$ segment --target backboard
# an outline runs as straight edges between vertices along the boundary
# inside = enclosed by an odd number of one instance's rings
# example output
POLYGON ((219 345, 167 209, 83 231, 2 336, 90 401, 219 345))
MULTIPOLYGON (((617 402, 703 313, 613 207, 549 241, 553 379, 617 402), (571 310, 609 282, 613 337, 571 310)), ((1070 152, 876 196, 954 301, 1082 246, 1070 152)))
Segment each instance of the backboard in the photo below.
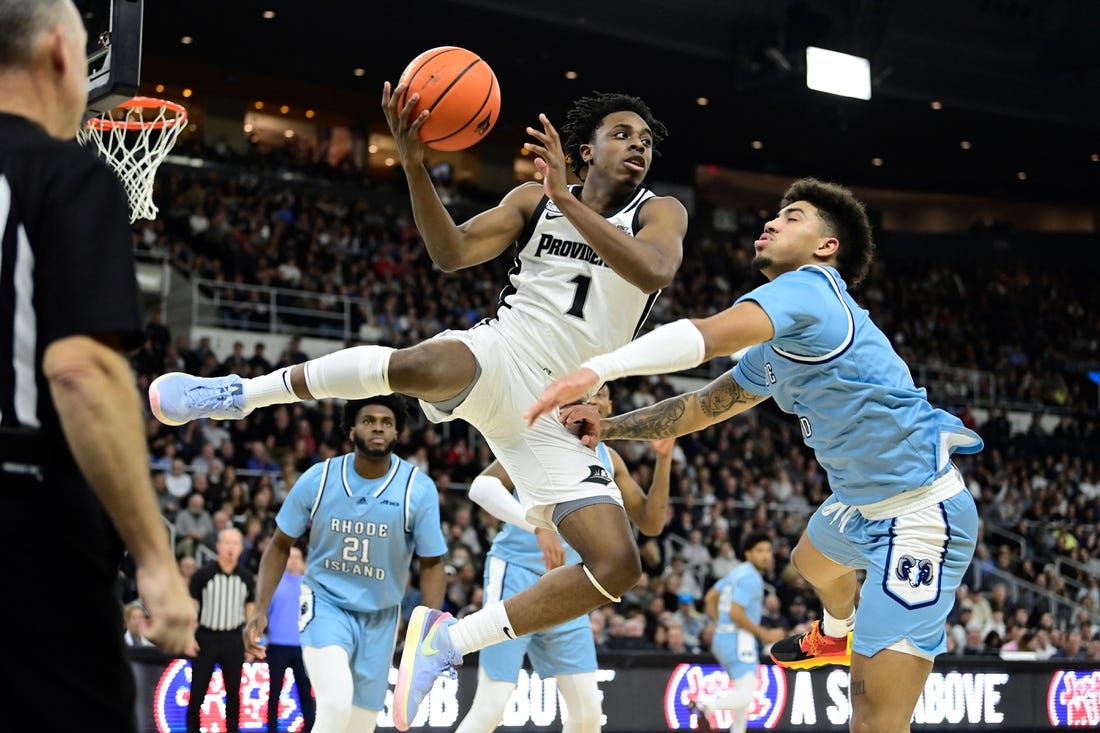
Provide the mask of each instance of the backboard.
POLYGON ((136 95, 139 87, 142 44, 143 0, 73 0, 83 19, 88 36, 89 85, 88 116, 96 115, 113 108, 136 95))

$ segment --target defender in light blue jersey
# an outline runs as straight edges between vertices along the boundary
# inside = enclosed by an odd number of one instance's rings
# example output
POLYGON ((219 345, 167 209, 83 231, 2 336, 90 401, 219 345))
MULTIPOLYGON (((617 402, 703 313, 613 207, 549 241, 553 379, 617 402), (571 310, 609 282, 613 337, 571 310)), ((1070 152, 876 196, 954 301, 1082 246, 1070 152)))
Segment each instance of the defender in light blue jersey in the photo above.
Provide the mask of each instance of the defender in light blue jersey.
POLYGON ((413 555, 420 559, 420 589, 426 604, 441 606, 446 585, 442 560, 447 548, 440 526, 437 489, 433 481, 392 452, 407 421, 407 405, 403 397, 395 395, 348 401, 344 408, 343 422, 356 451, 315 464, 296 481, 276 518, 277 529, 261 560, 257 584, 257 603, 244 631, 246 651, 262 660, 267 652, 259 640, 268 623, 267 612, 295 541, 308 534, 308 558, 301 591, 298 621, 305 665, 316 696, 315 730, 373 732, 378 714, 385 704, 402 599, 413 555))
POLYGON ((862 204, 846 188, 812 179, 799 179, 786 191, 778 212, 755 243, 755 265, 769 280, 714 317, 666 324, 616 351, 588 360, 580 369, 554 382, 527 412, 529 421, 588 392, 601 382, 627 375, 675 371, 746 349, 736 368, 702 389, 629 413, 600 421, 583 405, 562 410, 562 423, 586 422, 582 440, 668 437, 702 429, 773 397, 782 409, 796 415, 804 438, 827 473, 833 495, 815 512, 791 559, 825 606, 824 619, 805 634, 773 644, 772 658, 784 666, 802 669, 829 663, 851 664, 852 731, 905 732, 935 655, 945 650, 944 622, 976 544, 977 508, 952 460, 952 454, 979 452, 983 441, 957 418, 931 405, 888 340, 847 291, 865 277, 874 251, 870 224, 862 204), (858 589, 856 569, 866 570, 867 581, 858 589))
MULTIPOLYGON (((562 733, 597 733, 601 729, 602 703, 596 679, 597 661, 594 639, 587 614, 559 625, 486 647, 479 652, 478 686, 470 709, 457 728, 455 733, 491 733, 501 721, 527 655, 533 670, 542 677, 554 677, 567 711, 562 733)), ((527 523, 518 496, 513 494, 514 484, 502 466, 495 461, 471 483, 469 498, 506 523, 488 551, 484 577, 485 603, 505 600, 535 583, 543 574, 557 567, 582 563, 580 555, 551 530, 527 523)), ((647 494, 631 477, 620 455, 602 442, 596 446, 597 457, 620 492, 626 512, 642 533, 653 537, 662 531, 665 521, 674 440, 668 439, 652 443, 656 454, 652 483, 647 494)), ((589 401, 603 414, 611 414, 612 402, 606 385, 589 401)))
POLYGON ((712 700, 696 701, 697 714, 709 719, 715 710, 732 710, 730 733, 746 733, 748 707, 752 703, 756 686, 761 644, 770 644, 782 639, 786 632, 782 629, 771 629, 760 626, 765 591, 762 573, 774 569, 774 550, 771 537, 762 531, 747 534, 742 544, 743 562, 715 583, 707 592, 704 599, 706 613, 717 623, 710 650, 727 672, 732 688, 712 700))

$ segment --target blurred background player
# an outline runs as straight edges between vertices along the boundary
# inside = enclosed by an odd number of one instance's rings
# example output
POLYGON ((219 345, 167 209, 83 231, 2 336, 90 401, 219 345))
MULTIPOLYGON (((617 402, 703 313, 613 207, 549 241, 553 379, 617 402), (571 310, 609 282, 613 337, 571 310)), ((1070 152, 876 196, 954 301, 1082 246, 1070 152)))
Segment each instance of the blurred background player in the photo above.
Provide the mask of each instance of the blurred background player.
POLYGON ((727 673, 733 689, 714 699, 696 701, 696 709, 702 720, 708 720, 715 710, 731 710, 733 719, 729 731, 733 733, 745 733, 747 726, 747 709, 752 702, 757 680, 757 669, 760 659, 760 645, 773 643, 785 637, 786 633, 782 628, 764 628, 760 624, 763 611, 764 585, 762 573, 772 571, 775 561, 772 540, 767 533, 756 531, 747 535, 742 544, 743 562, 715 583, 707 592, 704 599, 706 614, 717 622, 711 650, 727 673))
POLYGON ((300 543, 290 548, 284 573, 272 596, 267 613, 268 618, 266 656, 270 680, 267 725, 268 733, 274 733, 278 730, 280 703, 286 670, 291 669, 297 689, 304 723, 301 733, 309 733, 313 728, 315 709, 312 687, 304 665, 299 626, 299 615, 303 577, 306 567, 303 549, 300 543))
MULTIPOLYGON (((470 709, 455 733, 490 733, 500 723, 527 654, 534 671, 544 678, 553 676, 569 711, 562 730, 566 733, 594 733, 600 730, 602 715, 601 697, 595 676, 597 665, 594 636, 587 615, 556 626, 487 647, 479 652, 477 689, 470 709)), ((527 523, 518 496, 513 495, 514 483, 498 462, 493 462, 472 482, 468 497, 507 524, 494 539, 487 557, 484 580, 485 602, 500 601, 530 586, 547 571, 564 564, 580 564, 580 556, 553 531, 527 523)), ((653 441, 656 458, 652 483, 647 494, 633 479, 619 454, 602 442, 595 447, 598 458, 621 493, 627 514, 645 536, 660 535, 665 523, 674 440, 653 441)), ((608 387, 604 386, 590 401, 605 416, 613 410, 608 387)))

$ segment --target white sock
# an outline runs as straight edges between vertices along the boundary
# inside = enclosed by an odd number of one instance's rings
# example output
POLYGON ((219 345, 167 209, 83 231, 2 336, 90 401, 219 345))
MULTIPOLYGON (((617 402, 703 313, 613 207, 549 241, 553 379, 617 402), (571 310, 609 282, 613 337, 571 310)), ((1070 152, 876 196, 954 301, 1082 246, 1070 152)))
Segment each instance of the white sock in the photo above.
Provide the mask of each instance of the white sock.
POLYGON ((752 701, 756 682, 755 671, 732 680, 733 688, 706 705, 711 710, 746 710, 752 701))
POLYGON ((510 639, 515 638, 511 623, 508 618, 503 601, 486 605, 483 609, 466 616, 447 627, 447 630, 452 646, 464 656, 481 648, 510 639))
POLYGON ((517 685, 516 681, 506 682, 490 679, 482 666, 478 671, 477 685, 473 701, 468 711, 457 727, 454 733, 492 733, 500 722, 513 692, 517 685))
POLYGON ((747 729, 747 708, 742 707, 733 710, 733 722, 729 730, 732 733, 746 733, 747 729))
POLYGON ((822 631, 827 636, 839 638, 846 636, 848 632, 854 628, 855 615, 855 610, 845 619, 839 619, 831 615, 827 610, 823 609, 822 631))
POLYGON ((265 407, 276 404, 284 404, 300 400, 294 393, 290 383, 290 367, 286 367, 258 377, 243 380, 243 398, 245 409, 251 409, 265 407))

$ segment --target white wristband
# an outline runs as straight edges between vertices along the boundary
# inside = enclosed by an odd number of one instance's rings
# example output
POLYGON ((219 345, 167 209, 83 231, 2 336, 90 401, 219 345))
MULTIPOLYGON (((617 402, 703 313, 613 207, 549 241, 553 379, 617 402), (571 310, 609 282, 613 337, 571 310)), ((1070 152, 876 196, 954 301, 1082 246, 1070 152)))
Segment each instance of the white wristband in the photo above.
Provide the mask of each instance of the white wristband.
POLYGON ((582 363, 581 367, 590 369, 596 373, 602 383, 628 376, 672 373, 697 366, 705 360, 706 348, 704 337, 697 327, 688 319, 681 319, 657 328, 612 352, 594 357, 582 363))

